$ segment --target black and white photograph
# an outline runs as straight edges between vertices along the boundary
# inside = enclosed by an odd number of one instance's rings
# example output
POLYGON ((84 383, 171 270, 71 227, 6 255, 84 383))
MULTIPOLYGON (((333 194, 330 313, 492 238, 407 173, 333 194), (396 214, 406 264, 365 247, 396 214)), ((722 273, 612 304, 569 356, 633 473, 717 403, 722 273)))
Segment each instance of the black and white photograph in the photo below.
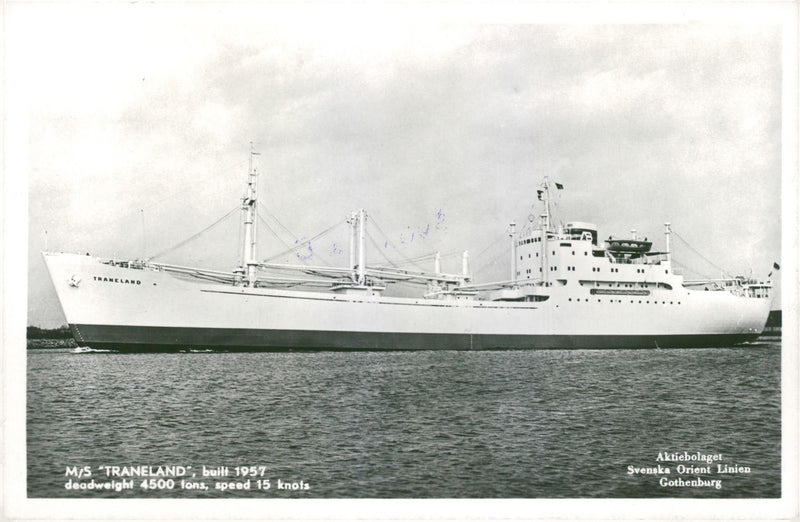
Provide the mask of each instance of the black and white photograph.
POLYGON ((4 8, 3 343, 3 516, 9 520, 92 519, 557 519, 789 518, 797 516, 797 296, 798 292, 797 9, 796 3, 551 4, 139 3, 50 3, 6 2, 4 8))

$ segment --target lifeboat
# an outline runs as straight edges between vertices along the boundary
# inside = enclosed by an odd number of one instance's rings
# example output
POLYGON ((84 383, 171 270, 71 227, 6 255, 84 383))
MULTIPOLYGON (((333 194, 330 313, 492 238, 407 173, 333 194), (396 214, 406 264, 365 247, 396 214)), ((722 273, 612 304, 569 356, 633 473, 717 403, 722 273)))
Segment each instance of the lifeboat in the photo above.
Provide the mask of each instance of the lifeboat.
POLYGON ((616 253, 642 253, 649 252, 652 246, 652 242, 639 240, 627 239, 610 239, 606 241, 607 246, 606 247, 609 252, 616 253))

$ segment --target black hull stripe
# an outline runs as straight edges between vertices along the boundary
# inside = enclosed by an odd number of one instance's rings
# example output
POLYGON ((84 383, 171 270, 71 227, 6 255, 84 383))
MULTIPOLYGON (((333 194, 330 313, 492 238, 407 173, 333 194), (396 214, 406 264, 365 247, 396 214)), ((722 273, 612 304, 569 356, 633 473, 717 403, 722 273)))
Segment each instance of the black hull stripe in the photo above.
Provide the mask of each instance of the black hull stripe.
POLYGON ((729 346, 758 338, 758 334, 636 335, 514 335, 446 334, 380 332, 349 332, 327 331, 159 327, 71 324, 73 335, 80 346, 128 351, 176 351, 188 349, 255 350, 481 350, 504 349, 591 349, 700 347, 729 346))

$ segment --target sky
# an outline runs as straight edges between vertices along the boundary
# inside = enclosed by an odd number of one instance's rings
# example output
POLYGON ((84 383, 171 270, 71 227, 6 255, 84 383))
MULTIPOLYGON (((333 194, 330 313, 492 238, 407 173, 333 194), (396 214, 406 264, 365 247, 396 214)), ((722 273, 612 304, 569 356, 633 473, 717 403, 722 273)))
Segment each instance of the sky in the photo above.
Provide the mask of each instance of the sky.
MULTIPOLYGON (((381 17, 365 19, 330 10, 298 17, 253 4, 224 9, 216 4, 126 4, 11 4, 6 10, 7 79, 11 92, 24 92, 22 112, 27 116, 28 252, 28 324, 53 328, 65 323, 39 251, 47 249, 121 258, 148 258, 186 239, 235 208, 243 192, 251 144, 256 151, 263 216, 276 235, 261 223, 259 257, 267 258, 340 222, 354 209, 367 209, 371 238, 369 260, 378 263, 442 251, 445 271, 459 271, 461 250, 469 250, 476 281, 505 279, 509 270, 508 224, 536 213, 536 190, 545 176, 564 185, 556 211, 561 220, 597 223, 601 237, 627 235, 633 228, 663 249, 665 221, 703 257, 674 240, 676 259, 686 266, 687 277, 720 275, 718 270, 764 278, 781 256, 781 114, 782 50, 780 26, 754 23, 524 23, 381 17)), ((155 260, 232 270, 238 261, 238 212, 193 242, 155 260)), ((311 249, 277 257, 277 261, 347 264, 346 231, 341 225, 311 249)))

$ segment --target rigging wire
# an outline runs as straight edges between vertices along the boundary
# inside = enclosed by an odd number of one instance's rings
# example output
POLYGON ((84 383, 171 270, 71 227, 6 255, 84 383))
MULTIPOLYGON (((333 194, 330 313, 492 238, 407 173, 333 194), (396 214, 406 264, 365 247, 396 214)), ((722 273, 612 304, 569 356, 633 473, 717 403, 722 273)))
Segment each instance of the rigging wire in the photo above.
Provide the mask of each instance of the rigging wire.
MULTIPOLYGON (((300 247, 304 244, 301 243, 297 244, 294 248, 281 238, 274 229, 273 229, 262 215, 257 213, 260 220, 272 234, 276 238, 290 251, 300 247)), ((321 258, 322 260, 330 265, 333 265, 329 258, 318 251, 314 251, 314 255, 321 258)), ((308 258, 299 255, 298 258, 303 264, 308 264, 308 258)), ((290 231, 284 227, 283 227, 286 232, 292 235, 290 231)), ((276 220, 277 223, 282 226, 279 221, 276 220)), ((308 242, 312 241, 311 238, 308 242)), ((274 216, 270 216, 274 218, 274 216)))
POLYGON ((343 219, 342 221, 336 223, 327 229, 323 231, 311 238, 307 240, 300 242, 293 247, 276 255, 272 256, 263 262, 270 262, 278 258, 291 253, 320 238, 334 230, 337 227, 345 223, 343 219))
POLYGON ((687 248, 693 252, 710 265, 722 273, 723 275, 728 273, 728 271, 717 265, 704 256, 687 242, 687 241, 676 232, 672 229, 672 234, 679 239, 687 248))
POLYGON ((382 229, 373 216, 371 221, 379 232, 383 235, 385 240, 388 245, 392 247, 399 256, 407 263, 413 265, 419 269, 419 270, 424 271, 422 267, 406 256, 397 248, 386 233, 382 229))
MULTIPOLYGON (((436 255, 436 252, 433 252, 409 259, 416 262, 428 261, 434 259, 436 255)), ((442 260, 461 255, 461 252, 455 251, 450 253, 442 254, 440 252, 440 258, 442 260)), ((401 263, 396 265, 390 259, 389 262, 392 263, 392 266, 405 266, 401 263)), ((386 266, 382 264, 378 264, 377 267, 386 266)))
POLYGON ((268 210, 266 206, 259 200, 258 202, 264 212, 270 217, 295 241, 299 241, 298 236, 292 232, 280 222, 280 220, 268 210))
MULTIPOLYGON (((105 228, 110 229, 119 224, 132 221, 137 214, 161 206, 170 201, 174 201, 177 196, 186 193, 185 186, 168 193, 159 192, 158 188, 163 188, 159 182, 157 187, 150 185, 143 185, 152 194, 159 193, 159 198, 150 198, 147 204, 135 209, 105 220, 105 228)), ((216 179, 220 176, 225 176, 219 172, 226 172, 245 164, 247 160, 225 165, 221 162, 199 174, 201 180, 207 175, 211 179, 216 179)), ((83 232, 73 231, 61 236, 63 242, 77 243, 92 238, 96 232, 91 229, 83 232)), ((197 182, 198 178, 194 176, 194 186, 214 186, 210 183, 197 182)), ((205 156, 211 156, 228 149, 218 149, 220 150, 207 152, 205 156)), ((203 196, 203 191, 193 193, 198 196, 203 196)))
MULTIPOLYGON (((258 202, 263 212, 269 217, 285 232, 297 243, 300 240, 297 235, 287 228, 275 215, 270 212, 266 206, 259 200, 258 202)), ((329 264, 333 264, 327 256, 323 255, 319 252, 315 252, 316 256, 320 257, 329 264)), ((288 248, 293 248, 282 240, 280 241, 288 248)), ((278 235, 270 228, 276 236, 278 235)), ((259 215, 263 221, 265 219, 259 215)), ((305 260, 301 258, 301 260, 305 262, 305 260)))
POLYGON ((375 248, 388 263, 394 268, 401 268, 389 258, 383 251, 384 249, 381 248, 369 232, 367 232, 366 237, 370 240, 372 244, 375 248))
POLYGON ((493 258, 486 262, 473 272, 473 274, 475 274, 479 273, 483 270, 491 265, 493 265, 501 256, 508 255, 508 252, 504 252, 502 251, 493 258))
POLYGON ((230 211, 210 225, 188 238, 171 247, 168 248, 154 255, 147 258, 146 260, 149 261, 162 256, 179 248, 198 238, 201 235, 218 225, 232 214, 240 209, 239 204, 230 211))
POLYGON ((507 239, 505 236, 501 235, 494 240, 486 247, 478 253, 475 257, 476 260, 486 253, 487 251, 497 245, 498 243, 507 239))
POLYGON ((688 273, 694 274, 704 279, 712 279, 714 278, 704 273, 698 271, 678 261, 673 257, 672 262, 674 264, 688 273))
POLYGON ((261 214, 257 213, 258 218, 261 220, 262 224, 264 224, 269 232, 288 249, 293 248, 277 234, 272 228, 266 220, 261 214))

